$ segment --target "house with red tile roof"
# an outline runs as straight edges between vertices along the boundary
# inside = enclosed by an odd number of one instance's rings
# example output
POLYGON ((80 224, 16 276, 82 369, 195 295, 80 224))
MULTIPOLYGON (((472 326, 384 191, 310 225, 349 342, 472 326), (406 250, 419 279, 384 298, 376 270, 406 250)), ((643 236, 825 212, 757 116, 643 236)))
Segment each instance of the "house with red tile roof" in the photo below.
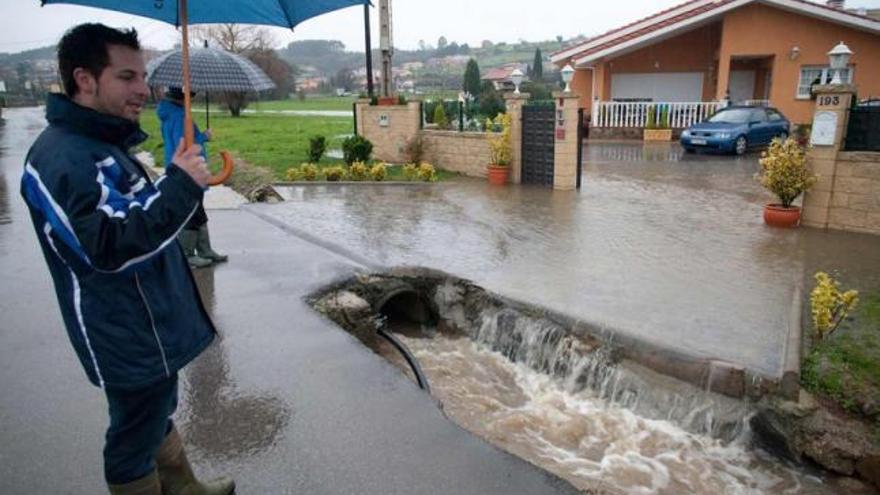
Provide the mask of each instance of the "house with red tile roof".
POLYGON ((641 120, 626 112, 627 107, 635 108, 648 102, 669 104, 675 114, 670 116, 674 127, 682 127, 711 113, 726 96, 734 103, 768 104, 781 110, 794 123, 810 122, 813 108, 810 89, 815 84, 828 82, 832 79, 827 53, 841 41, 854 52, 848 67, 842 74, 844 81, 857 85, 860 98, 880 95, 880 21, 862 11, 845 9, 843 0, 834 0, 821 4, 803 0, 691 0, 553 53, 550 60, 559 67, 569 64, 576 70, 570 88, 580 95, 580 104, 592 117, 593 125, 612 126, 638 126, 641 120), (607 120, 615 112, 623 112, 614 123, 607 120))

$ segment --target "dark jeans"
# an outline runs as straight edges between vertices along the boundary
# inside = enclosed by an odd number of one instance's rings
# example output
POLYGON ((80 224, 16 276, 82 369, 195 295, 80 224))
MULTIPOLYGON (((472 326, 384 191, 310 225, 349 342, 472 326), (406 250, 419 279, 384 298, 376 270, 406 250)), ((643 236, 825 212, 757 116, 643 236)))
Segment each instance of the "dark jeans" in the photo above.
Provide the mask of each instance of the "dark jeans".
POLYGON ((192 216, 187 223, 184 228, 190 230, 199 230, 200 227, 208 222, 208 218, 204 209, 202 201, 200 202, 198 207, 196 211, 192 216))
POLYGON ((133 390, 105 389, 109 407, 110 425, 107 431, 104 452, 105 479, 111 484, 124 484, 144 477, 156 468, 155 457, 165 437, 171 430, 173 425, 171 417, 177 406, 177 373, 171 377, 145 389, 133 390))

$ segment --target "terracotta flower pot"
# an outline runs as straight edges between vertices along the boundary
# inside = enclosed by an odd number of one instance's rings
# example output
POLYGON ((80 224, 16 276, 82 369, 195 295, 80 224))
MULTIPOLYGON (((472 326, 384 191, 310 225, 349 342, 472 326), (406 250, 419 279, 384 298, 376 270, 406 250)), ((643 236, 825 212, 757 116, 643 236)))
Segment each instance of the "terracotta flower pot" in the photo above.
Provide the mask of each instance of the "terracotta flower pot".
POLYGON ((509 171, 509 167, 505 166, 498 166, 490 165, 487 167, 488 171, 488 180, 491 185, 503 185, 507 183, 509 171))
POLYGON ((377 105, 382 106, 391 106, 397 103, 397 98, 393 97, 379 97, 377 103, 377 105))
POLYGON ((780 204, 765 204, 763 216, 766 224, 776 227, 790 228, 795 227, 799 224, 801 213, 801 209, 795 206, 785 207, 780 204))

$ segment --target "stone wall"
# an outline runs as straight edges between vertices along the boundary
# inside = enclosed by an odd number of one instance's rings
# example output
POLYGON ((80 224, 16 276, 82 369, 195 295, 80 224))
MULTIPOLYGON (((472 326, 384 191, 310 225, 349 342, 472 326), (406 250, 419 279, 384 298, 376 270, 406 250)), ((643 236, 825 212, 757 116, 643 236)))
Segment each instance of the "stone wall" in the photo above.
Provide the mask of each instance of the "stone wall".
POLYGON ((484 177, 488 174, 486 169, 490 161, 490 153, 486 133, 480 132, 466 132, 431 130, 422 130, 422 139, 426 149, 425 159, 436 167, 475 177, 484 177))
POLYGON ((410 101, 406 105, 370 106, 368 100, 359 100, 356 104, 356 118, 357 126, 356 133, 373 142, 373 158, 394 163, 406 163, 406 155, 404 151, 408 141, 420 132, 421 110, 419 101, 410 101))
POLYGON ((880 234, 880 153, 870 152, 838 152, 831 181, 832 187, 828 198, 827 228, 875 234, 880 234))
MULTIPOLYGON (((837 115, 833 128, 826 129, 832 137, 829 141, 813 144, 807 152, 808 167, 819 177, 816 185, 804 195, 802 224, 806 226, 875 234, 880 234, 880 152, 852 152, 842 151, 850 102, 857 89, 849 85, 817 86, 815 91, 817 95, 816 114, 837 115)), ((816 128, 815 123, 813 127, 814 135, 816 128)))

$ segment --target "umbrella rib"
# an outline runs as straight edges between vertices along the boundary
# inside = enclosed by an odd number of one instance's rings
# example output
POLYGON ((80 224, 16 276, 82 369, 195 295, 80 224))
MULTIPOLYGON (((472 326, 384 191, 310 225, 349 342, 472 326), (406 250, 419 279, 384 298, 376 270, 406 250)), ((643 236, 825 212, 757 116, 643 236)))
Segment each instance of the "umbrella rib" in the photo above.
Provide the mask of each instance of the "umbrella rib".
MULTIPOLYGON (((289 12, 287 11, 286 4, 282 2, 279 2, 279 5, 286 18, 287 23, 290 27, 291 31, 293 31, 294 25, 293 21, 291 20, 291 16, 289 12)), ((291 9, 293 6, 291 1, 291 3, 291 9)))

